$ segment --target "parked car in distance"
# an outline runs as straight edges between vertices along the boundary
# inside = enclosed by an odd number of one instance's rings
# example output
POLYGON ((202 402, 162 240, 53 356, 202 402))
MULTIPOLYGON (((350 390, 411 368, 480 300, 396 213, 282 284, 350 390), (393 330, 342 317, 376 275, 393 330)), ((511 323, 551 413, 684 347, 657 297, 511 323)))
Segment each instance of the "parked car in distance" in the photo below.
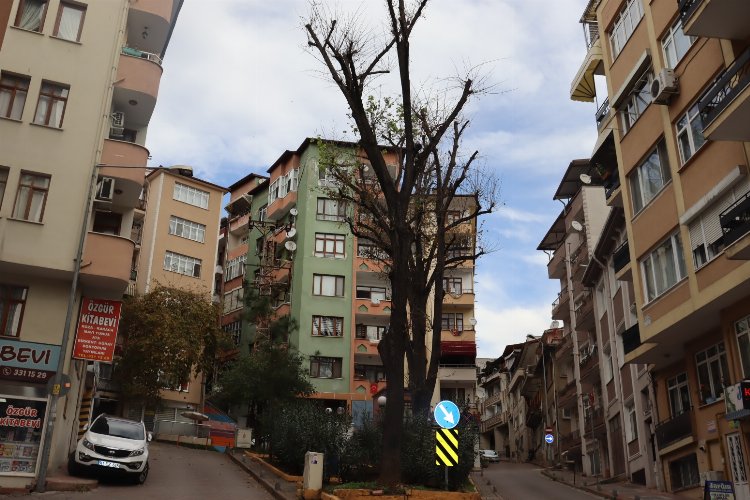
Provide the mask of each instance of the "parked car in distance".
POLYGON ((68 472, 72 475, 77 475, 89 473, 93 475, 122 475, 130 478, 135 484, 143 484, 146 480, 149 470, 148 457, 148 444, 151 439, 151 433, 147 433, 143 423, 123 418, 102 414, 97 417, 90 426, 86 427, 86 432, 79 441, 75 450, 69 457, 68 466, 68 472))
POLYGON ((480 460, 483 460, 487 462, 499 462, 500 458, 497 452, 493 450, 484 449, 486 450, 479 450, 480 456, 480 460))

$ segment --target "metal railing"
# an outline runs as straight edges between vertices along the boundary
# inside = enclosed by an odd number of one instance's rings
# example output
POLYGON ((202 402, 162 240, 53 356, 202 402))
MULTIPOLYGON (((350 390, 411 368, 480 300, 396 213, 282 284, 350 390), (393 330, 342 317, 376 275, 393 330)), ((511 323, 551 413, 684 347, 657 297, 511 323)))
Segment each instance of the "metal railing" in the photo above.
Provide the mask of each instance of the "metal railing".
POLYGON ((128 56, 141 58, 146 59, 157 64, 161 66, 163 62, 161 58, 156 54, 125 46, 122 46, 121 53, 128 56))
POLYGON ((689 409, 678 415, 663 421, 656 426, 655 430, 655 434, 658 446, 661 449, 681 439, 692 435, 692 409, 689 409))
POLYGON ((719 214, 720 223, 723 233, 723 242, 726 247, 746 234, 750 231, 750 192, 747 192, 729 207, 719 214))
POLYGON ((614 272, 617 273, 627 265, 630 261, 629 247, 629 243, 627 240, 614 250, 613 259, 614 272))
POLYGON ((623 351, 625 355, 631 352, 640 346, 641 342, 639 328, 639 326, 637 323, 623 332, 622 336, 623 346, 623 351))
POLYGON ((597 128, 601 128, 604 122, 610 111, 610 103, 607 97, 599 107, 596 112, 595 117, 597 128))
POLYGON ((677 0, 682 26, 684 27, 687 22, 692 15, 700 4, 702 0, 677 0))
POLYGON ((748 48, 728 67, 716 77, 713 84, 703 97, 699 101, 698 105, 704 130, 729 104, 732 100, 750 84, 750 48, 748 48))

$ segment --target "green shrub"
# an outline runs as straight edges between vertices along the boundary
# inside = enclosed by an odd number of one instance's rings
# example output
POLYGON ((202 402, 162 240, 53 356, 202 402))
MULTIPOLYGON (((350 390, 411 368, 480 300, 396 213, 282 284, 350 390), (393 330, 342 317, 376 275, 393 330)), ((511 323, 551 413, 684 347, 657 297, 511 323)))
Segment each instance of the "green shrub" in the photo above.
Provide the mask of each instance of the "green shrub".
POLYGON ((340 464, 340 476, 343 482, 364 482, 374 480, 379 472, 379 464, 382 447, 382 428, 380 424, 365 418, 361 427, 355 430, 346 441, 343 448, 340 464))

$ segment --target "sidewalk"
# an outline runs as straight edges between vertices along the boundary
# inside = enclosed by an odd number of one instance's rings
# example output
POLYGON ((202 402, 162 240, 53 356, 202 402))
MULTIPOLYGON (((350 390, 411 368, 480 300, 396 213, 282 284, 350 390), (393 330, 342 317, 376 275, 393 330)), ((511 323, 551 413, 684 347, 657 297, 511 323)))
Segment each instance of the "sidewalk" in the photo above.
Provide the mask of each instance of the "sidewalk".
POLYGON ((248 454, 243 450, 236 449, 226 452, 229 457, 246 471, 271 495, 278 500, 295 500, 298 498, 297 491, 298 487, 296 482, 285 478, 281 477, 270 468, 256 459, 252 454, 248 454))
POLYGON ((619 499, 646 500, 687 500, 689 497, 658 491, 645 486, 622 481, 598 484, 596 478, 586 477, 582 477, 580 473, 575 474, 575 485, 574 483, 574 473, 568 470, 543 469, 541 473, 553 480, 560 481, 577 488, 592 494, 611 499, 615 498, 619 499))

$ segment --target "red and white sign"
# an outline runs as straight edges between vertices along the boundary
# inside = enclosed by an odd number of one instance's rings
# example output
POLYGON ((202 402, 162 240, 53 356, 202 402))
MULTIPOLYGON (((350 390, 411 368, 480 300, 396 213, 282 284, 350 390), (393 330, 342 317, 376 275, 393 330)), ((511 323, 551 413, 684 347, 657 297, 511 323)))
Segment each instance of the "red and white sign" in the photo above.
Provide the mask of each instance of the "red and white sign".
POLYGON ((121 312, 121 301, 94 299, 83 297, 82 304, 72 357, 76 359, 80 359, 112 363, 115 345, 121 312))

